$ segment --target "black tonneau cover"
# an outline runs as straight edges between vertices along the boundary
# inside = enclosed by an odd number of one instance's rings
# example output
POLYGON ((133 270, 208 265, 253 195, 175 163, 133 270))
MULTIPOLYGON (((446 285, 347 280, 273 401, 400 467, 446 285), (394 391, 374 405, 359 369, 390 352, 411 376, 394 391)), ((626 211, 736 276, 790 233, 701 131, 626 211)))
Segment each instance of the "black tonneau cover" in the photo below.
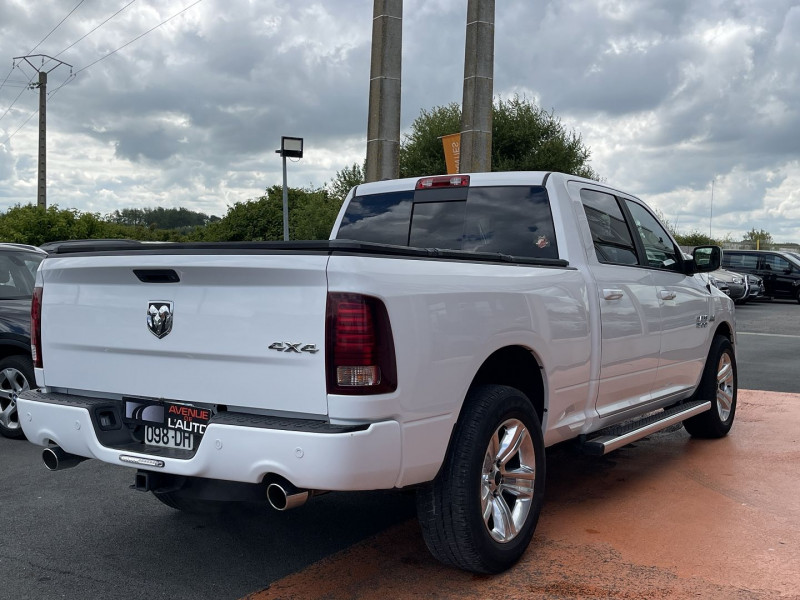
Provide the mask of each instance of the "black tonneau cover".
POLYGON ((568 261, 561 259, 554 259, 521 257, 489 252, 469 252, 456 250, 432 248, 421 248, 337 239, 336 240, 255 242, 140 243, 123 240, 116 242, 112 240, 84 240, 57 245, 49 250, 49 255, 59 255, 90 254, 94 255, 117 254, 244 254, 288 254, 302 252, 336 255, 341 254, 352 254, 401 258, 458 260, 477 262, 493 262, 555 267, 569 267, 568 261))

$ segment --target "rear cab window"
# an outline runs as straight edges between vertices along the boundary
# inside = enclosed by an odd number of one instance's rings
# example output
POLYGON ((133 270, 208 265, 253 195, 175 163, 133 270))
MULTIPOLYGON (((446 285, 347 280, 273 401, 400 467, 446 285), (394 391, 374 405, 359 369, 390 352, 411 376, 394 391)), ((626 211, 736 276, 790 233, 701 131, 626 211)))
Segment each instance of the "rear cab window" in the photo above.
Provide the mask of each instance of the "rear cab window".
POLYGON ((431 189, 356 196, 350 201, 335 238, 422 248, 435 248, 473 252, 500 253, 518 257, 550 259, 558 258, 558 248, 548 194, 543 186, 524 186, 512 185, 431 189))

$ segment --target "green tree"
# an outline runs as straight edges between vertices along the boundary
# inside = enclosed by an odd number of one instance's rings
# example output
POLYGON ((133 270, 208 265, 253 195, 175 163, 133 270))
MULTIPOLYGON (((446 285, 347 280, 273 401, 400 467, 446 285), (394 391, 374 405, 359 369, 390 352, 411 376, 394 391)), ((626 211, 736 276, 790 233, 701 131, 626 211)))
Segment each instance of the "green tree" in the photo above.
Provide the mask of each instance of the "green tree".
MULTIPOLYGON (((208 225, 205 229, 197 231, 191 238, 206 241, 274 241, 283 240, 283 223, 282 186, 275 185, 267 189, 267 194, 258 199, 235 203, 221 220, 208 225)), ((316 189, 289 188, 288 193, 289 221, 290 240, 315 240, 328 239, 334 222, 342 202, 336 199, 324 188, 316 189)))
POLYGON ((773 243, 773 239, 770 233, 762 229, 758 230, 753 228, 743 236, 743 242, 753 244, 755 248, 756 244, 760 247, 769 246, 773 243))
POLYGON ((332 199, 341 203, 352 188, 363 183, 365 179, 364 173, 364 169, 355 162, 351 167, 346 167, 336 173, 335 177, 327 184, 327 189, 332 199))
POLYGON ((673 233, 677 242, 682 246, 688 246, 693 247, 705 245, 716 245, 718 242, 706 234, 695 229, 687 234, 673 233))
POLYGON ((219 219, 215 216, 209 216, 204 213, 192 211, 182 207, 178 208, 171 208, 157 207, 155 208, 132 208, 117 210, 106 216, 105 220, 114 223, 123 225, 148 227, 152 229, 184 229, 206 225, 219 219))
MULTIPOLYGON (((574 131, 567 128, 553 112, 548 112, 525 100, 515 96, 509 100, 498 99, 493 105, 492 148, 492 171, 544 170, 560 171, 597 179, 598 175, 588 164, 591 152, 583 143, 581 136, 574 131)), ((400 145, 400 177, 408 177, 447 173, 441 140, 441 136, 458 132, 461 126, 461 109, 457 103, 436 107, 429 111, 422 110, 420 116, 412 123, 411 130, 400 145)))
POLYGON ((456 103, 452 103, 445 106, 434 107, 430 112, 424 109, 411 125, 411 131, 402 142, 399 153, 399 166, 400 178, 426 175, 445 174, 447 171, 441 137, 447 135, 459 132, 461 125, 461 107, 456 103))
POLYGON ((155 230, 143 225, 125 225, 107 220, 94 213, 82 213, 74 209, 59 209, 57 205, 52 205, 46 209, 32 205, 16 205, 0 215, 0 241, 24 243, 38 246, 46 242, 75 239, 126 238, 150 241, 183 241, 187 239, 183 231, 175 229, 171 230, 155 230))

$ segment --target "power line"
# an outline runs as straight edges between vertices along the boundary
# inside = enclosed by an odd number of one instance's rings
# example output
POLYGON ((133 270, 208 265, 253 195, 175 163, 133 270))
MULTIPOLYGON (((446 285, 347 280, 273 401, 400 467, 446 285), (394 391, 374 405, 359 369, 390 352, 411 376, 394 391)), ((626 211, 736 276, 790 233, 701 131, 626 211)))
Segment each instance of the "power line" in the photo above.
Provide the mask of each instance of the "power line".
POLYGON ((85 0, 80 0, 76 6, 46 35, 35 47, 28 52, 28 55, 32 54, 42 43, 66 21, 85 0))
POLYGON ((177 13, 148 30, 121 46, 75 72, 76 75, 111 56, 131 44, 137 41, 146 35, 170 21, 193 7, 204 0, 197 0, 177 13))
MULTIPOLYGON (((28 87, 28 86, 27 86, 22 89, 9 106, 0 118, 0 122, 7 115, 16 102, 21 96, 28 87)), ((31 77, 31 78, 28 85, 30 85, 30 83, 33 79, 33 77, 31 77)))
POLYGON ((90 35, 98 29, 104 25, 123 11, 137 0, 131 0, 116 12, 85 34, 80 38, 71 44, 55 55, 56 58, 65 52, 90 35))
POLYGON ((0 83, 0 90, 1 90, 8 80, 14 69, 14 66, 12 66, 12 68, 8 73, 4 79, 2 83, 0 83))
MULTIPOLYGON (((63 83, 58 87, 47 95, 51 97, 71 81, 76 78, 78 74, 84 71, 128 46, 182 14, 204 0, 197 0, 145 32, 105 55, 80 69, 71 73, 63 83)), ((30 114, 24 122, 10 135, 3 141, 3 144, 7 143, 12 138, 20 131, 22 127, 30 121, 30 120, 38 111, 38 109, 30 114)), ((76 44, 127 7, 136 0, 130 2, 105 21, 70 46, 58 54, 60 54, 76 44)), ((0 118, 0 121, 5 116, 25 90, 23 89, 6 111, 0 118)), ((83 0, 69 13, 71 14, 85 0, 83 0)), ((29 83, 34 79, 31 76, 29 83)), ((6 79, 10 76, 10 71, 9 74, 6 79)))
MULTIPOLYGON (((76 6, 46 35, 34 47, 28 54, 30 55, 35 50, 70 17, 85 0, 80 0, 76 6)), ((14 64, 8 74, 0 85, 0 91, 5 86, 6 82, 16 66, 14 64)), ((13 106, 19 96, 12 103, 0 119, 1 120, 13 106)), ((28 85, 33 80, 33 76, 28 80, 28 85)))
POLYGON ((10 141, 35 115, 39 112, 38 108, 32 112, 18 128, 3 141, 1 145, 3 145, 10 141))
MULTIPOLYGON (((37 107, 35 110, 31 112, 28 116, 17 128, 13 133, 9 135, 0 145, 4 145, 9 141, 40 111, 37 107)), ((52 91, 47 93, 48 96, 51 97, 55 95, 62 87, 76 75, 70 74, 61 85, 52 91)), ((25 86, 28 87, 29 84, 25 86)))

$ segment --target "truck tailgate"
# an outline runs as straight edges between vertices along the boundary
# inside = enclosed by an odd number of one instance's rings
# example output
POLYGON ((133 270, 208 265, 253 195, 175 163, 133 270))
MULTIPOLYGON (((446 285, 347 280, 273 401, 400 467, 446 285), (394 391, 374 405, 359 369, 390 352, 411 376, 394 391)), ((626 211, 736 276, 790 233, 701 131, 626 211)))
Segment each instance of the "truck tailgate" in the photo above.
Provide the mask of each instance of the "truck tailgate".
POLYGON ((184 253, 160 254, 139 253, 56 257, 45 260, 41 272, 44 283, 42 318, 42 354, 47 387, 86 392, 215 404, 315 415, 327 415, 324 342, 327 285, 326 276, 327 255, 251 253, 233 254, 184 253), (148 311, 171 302, 172 328, 167 334, 148 323, 148 311))

